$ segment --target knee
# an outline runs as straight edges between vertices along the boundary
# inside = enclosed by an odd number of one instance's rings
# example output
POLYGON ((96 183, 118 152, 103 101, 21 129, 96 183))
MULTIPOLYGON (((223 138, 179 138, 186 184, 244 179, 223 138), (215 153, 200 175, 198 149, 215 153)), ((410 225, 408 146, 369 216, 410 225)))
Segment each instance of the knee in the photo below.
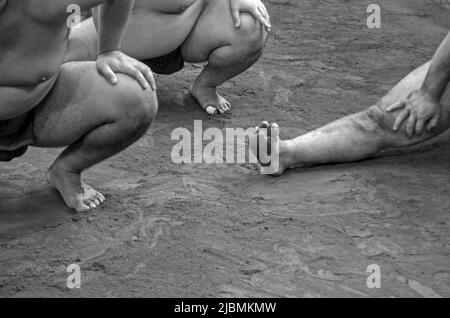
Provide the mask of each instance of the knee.
POLYGON ((363 113, 365 119, 364 124, 364 129, 371 132, 374 139, 378 141, 380 148, 391 147, 397 147, 406 146, 412 144, 414 141, 408 138, 405 131, 397 132, 393 130, 393 126, 395 121, 395 116, 385 110, 379 102, 377 105, 371 107, 363 113))
POLYGON ((148 128, 156 116, 158 109, 157 97, 155 92, 150 89, 145 90, 138 84, 136 80, 130 78, 124 75, 119 75, 119 84, 115 88, 116 91, 113 97, 118 103, 117 107, 118 111, 117 113, 118 119, 127 124, 137 128, 143 127, 148 128))
POLYGON ((385 134, 390 132, 386 123, 388 114, 384 111, 379 106, 375 105, 364 111, 355 115, 356 116, 351 116, 353 124, 363 134, 372 136, 374 138, 383 137, 385 134))
POLYGON ((240 17, 241 17, 241 25, 237 30, 237 34, 242 41, 241 42, 253 53, 261 53, 264 49, 268 34, 263 25, 258 21, 251 15, 247 13, 242 13, 240 17))
POLYGON ((387 125, 388 119, 388 113, 382 109, 379 105, 374 105, 362 113, 363 120, 365 128, 366 129, 370 131, 383 130, 387 130, 385 129, 389 126, 387 125))

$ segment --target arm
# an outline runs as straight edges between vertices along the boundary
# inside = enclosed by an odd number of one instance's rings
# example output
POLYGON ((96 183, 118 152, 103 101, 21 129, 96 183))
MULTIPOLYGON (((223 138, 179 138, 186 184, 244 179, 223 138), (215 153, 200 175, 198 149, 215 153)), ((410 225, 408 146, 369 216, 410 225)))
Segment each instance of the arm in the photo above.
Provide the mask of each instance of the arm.
POLYGON ((435 101, 438 102, 440 101, 447 86, 450 80, 450 32, 444 40, 436 52, 432 60, 429 70, 422 87, 421 91, 435 101))
POLYGON ((436 52, 432 60, 427 75, 421 88, 415 92, 411 93, 407 100, 401 101, 390 106, 386 111, 391 112, 403 109, 397 118, 393 127, 394 131, 398 131, 402 125, 406 122, 406 133, 411 138, 414 134, 421 135, 426 127, 429 131, 435 128, 439 122, 443 108, 440 101, 450 80, 450 32, 444 40, 436 52))
POLYGON ((126 25, 130 15, 134 0, 117 0, 113 1, 109 1, 99 6, 99 20, 98 37, 99 35, 98 44, 98 53, 100 54, 113 51, 120 50, 122 40, 125 30, 126 25))
POLYGON ((114 85, 119 81, 116 73, 123 73, 135 78, 145 90, 150 87, 156 91, 156 87, 152 72, 148 66, 128 56, 121 52, 121 44, 132 8, 134 4, 134 0, 111 0, 99 6, 98 47, 97 70, 114 85))

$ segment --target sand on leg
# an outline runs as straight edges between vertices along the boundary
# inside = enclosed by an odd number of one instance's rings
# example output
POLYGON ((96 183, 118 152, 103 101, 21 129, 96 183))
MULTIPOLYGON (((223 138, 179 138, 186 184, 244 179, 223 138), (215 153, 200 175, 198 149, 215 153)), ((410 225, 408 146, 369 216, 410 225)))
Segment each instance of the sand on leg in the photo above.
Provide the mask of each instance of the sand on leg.
POLYGON ((208 61, 207 65, 191 87, 191 94, 198 102, 202 108, 210 114, 219 113, 225 113, 231 111, 231 104, 217 93, 217 87, 245 71, 258 61, 262 54, 267 37, 267 32, 262 24, 249 14, 241 13, 241 26, 236 28, 233 21, 228 1, 212 0, 207 3, 192 32, 182 46, 183 56, 187 62, 196 63, 208 61))
POLYGON ((156 94, 150 88, 144 91, 137 81, 119 73, 119 83, 115 86, 111 85, 97 73, 95 62, 73 62, 62 65, 59 79, 49 96, 45 100, 36 110, 34 120, 35 142, 32 146, 39 147, 63 147, 68 146, 56 160, 48 171, 48 180, 59 192, 67 205, 77 211, 82 211, 97 207, 104 199, 103 195, 91 187, 84 184, 81 179, 81 174, 87 169, 122 151, 139 139, 148 129, 157 112, 156 94))
MULTIPOLYGON (((399 83, 384 97, 375 105, 365 111, 345 117, 325 126, 291 140, 279 141, 280 157, 280 168, 277 175, 281 174, 289 167, 351 162, 357 161, 369 158, 386 148, 397 148, 415 145, 436 137, 450 127, 450 84, 447 88, 441 102, 445 107, 438 126, 433 131, 428 131, 419 136, 408 137, 404 125, 398 133, 393 130, 394 122, 400 111, 389 113, 386 109, 394 103, 405 98, 412 92, 421 87, 427 73, 430 63, 426 63, 412 72, 399 83)), ((269 123, 263 123, 261 127, 268 127, 269 123)))

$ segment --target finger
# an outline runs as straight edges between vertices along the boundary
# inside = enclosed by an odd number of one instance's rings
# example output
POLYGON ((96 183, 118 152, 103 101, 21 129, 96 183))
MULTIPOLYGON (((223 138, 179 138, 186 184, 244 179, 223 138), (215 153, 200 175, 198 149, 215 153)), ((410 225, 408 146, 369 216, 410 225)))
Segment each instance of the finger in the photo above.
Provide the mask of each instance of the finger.
POLYGON ((146 89, 150 87, 150 86, 143 74, 137 68, 130 66, 125 66, 122 72, 136 79, 144 89, 146 89))
POLYGON ((400 102, 395 103, 390 106, 387 108, 387 112, 391 112, 401 109, 405 107, 405 103, 404 101, 400 101, 400 102))
POLYGON ((267 24, 266 27, 268 29, 272 28, 271 27, 271 25, 270 18, 267 11, 264 6, 260 6, 259 8, 259 12, 261 13, 264 18, 267 24))
POLYGON ((270 25, 263 15, 260 11, 258 11, 254 12, 254 13, 259 22, 264 25, 266 29, 270 28, 270 25))
POLYGON ((437 127, 440 117, 439 115, 435 115, 429 122, 427 126, 427 130, 430 131, 431 131, 437 127))
POLYGON ((105 77, 111 84, 115 85, 118 83, 118 79, 116 75, 111 68, 111 67, 106 65, 106 66, 103 67, 99 69, 99 71, 103 77, 105 77))
POLYGON ((408 117, 410 113, 409 110, 405 109, 405 110, 401 112, 399 116, 397 118, 394 124, 393 129, 394 131, 398 131, 403 123, 408 117))
POLYGON ((236 28, 239 28, 241 24, 240 17, 240 11, 237 9, 233 9, 232 12, 233 20, 236 28))
POLYGON ((416 126, 417 118, 415 114, 411 114, 408 119, 406 126, 406 132, 408 137, 410 138, 413 136, 415 127, 416 126))
POLYGON ((257 9, 258 13, 259 14, 261 15, 264 21, 263 20, 263 24, 267 27, 270 27, 271 26, 270 23, 268 16, 262 7, 263 6, 259 6, 257 9))
POLYGON ((425 123, 425 121, 421 119, 418 119, 416 124, 415 127, 415 134, 418 135, 422 135, 424 129, 425 123))
POLYGON ((270 19, 270 15, 266 7, 262 2, 261 4, 262 10, 263 10, 266 16, 270 19))
POLYGON ((145 66, 143 70, 141 70, 141 71, 146 79, 150 86, 153 91, 156 91, 157 87, 156 86, 156 82, 153 73, 150 68, 146 67, 145 66))

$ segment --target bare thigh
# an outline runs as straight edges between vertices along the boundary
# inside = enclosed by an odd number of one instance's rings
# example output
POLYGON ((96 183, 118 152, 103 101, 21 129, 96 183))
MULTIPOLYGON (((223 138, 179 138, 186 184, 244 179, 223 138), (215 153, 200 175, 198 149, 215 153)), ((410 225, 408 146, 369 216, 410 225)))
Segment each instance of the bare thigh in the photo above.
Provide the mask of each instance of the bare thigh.
POLYGON ((214 0, 210 0, 205 6, 202 13, 192 31, 182 46, 183 56, 187 62, 203 62, 207 61, 211 52, 219 48, 232 45, 237 33, 247 31, 235 28, 228 1, 214 0))
POLYGON ((155 95, 148 90, 144 92, 137 82, 125 75, 119 75, 119 83, 114 87, 98 74, 94 62, 72 62, 62 65, 59 77, 52 91, 35 111, 34 124, 35 141, 34 146, 41 147, 62 147, 70 145, 76 142, 92 130, 100 126, 111 123, 124 116, 136 116, 140 113, 132 112, 127 112, 126 105, 130 105, 130 100, 141 98, 155 99, 155 95), (141 95, 149 95, 144 97, 141 95))
POLYGON ((438 128, 431 132, 426 132, 420 136, 415 136, 412 138, 407 138, 405 125, 404 124, 399 132, 394 132, 392 128, 400 111, 389 113, 385 110, 392 104, 408 97, 410 93, 421 88, 427 74, 431 62, 428 62, 413 71, 401 81, 385 96, 374 106, 368 110, 368 114, 382 126, 387 146, 398 146, 396 147, 408 146, 423 142, 436 136, 449 128, 450 128, 450 84, 447 88, 443 98, 442 97, 442 102, 445 107, 438 128))

